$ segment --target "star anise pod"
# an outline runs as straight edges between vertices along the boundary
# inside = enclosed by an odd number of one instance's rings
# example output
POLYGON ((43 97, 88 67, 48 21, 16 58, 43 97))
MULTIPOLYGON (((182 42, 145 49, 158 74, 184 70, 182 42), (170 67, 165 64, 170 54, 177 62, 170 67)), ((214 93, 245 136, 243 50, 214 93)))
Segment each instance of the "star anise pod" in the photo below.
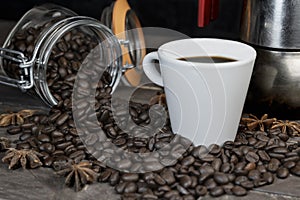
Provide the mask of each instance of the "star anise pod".
POLYGON ((42 163, 39 158, 40 157, 44 156, 43 155, 33 150, 27 149, 22 149, 20 150, 12 148, 9 148, 2 160, 5 163, 9 163, 9 169, 11 169, 18 166, 19 163, 23 168, 24 169, 28 166, 33 169, 34 168, 36 168, 42 165, 42 163), (27 165, 27 164, 29 160, 29 165, 27 165))
POLYGON ((10 149, 10 145, 11 141, 8 139, 4 137, 0 137, 0 152, 8 149, 9 147, 10 149))
POLYGON ((94 182, 97 179, 98 175, 97 173, 93 171, 92 167, 92 163, 87 161, 82 161, 81 163, 75 164, 70 165, 66 168, 56 172, 58 175, 62 175, 66 176, 65 184, 70 187, 74 186, 76 192, 82 189, 84 185, 94 182))
POLYGON ((283 133, 287 134, 289 129, 291 131, 293 136, 300 136, 300 124, 294 121, 284 120, 286 121, 281 120, 277 120, 279 121, 274 122, 271 128, 272 129, 280 128, 282 133, 283 133))
POLYGON ((242 118, 242 122, 246 123, 247 126, 249 130, 253 130, 257 128, 258 126, 260 131, 264 131, 265 129, 265 127, 270 127, 276 120, 276 118, 274 118, 268 119, 268 115, 266 114, 264 114, 259 120, 255 115, 249 114, 249 117, 245 118, 242 118))
POLYGON ((16 124, 20 125, 24 123, 24 119, 29 117, 33 115, 36 111, 34 110, 22 110, 16 113, 5 113, 0 115, 0 126, 4 127, 7 126, 12 125, 16 125, 16 124))

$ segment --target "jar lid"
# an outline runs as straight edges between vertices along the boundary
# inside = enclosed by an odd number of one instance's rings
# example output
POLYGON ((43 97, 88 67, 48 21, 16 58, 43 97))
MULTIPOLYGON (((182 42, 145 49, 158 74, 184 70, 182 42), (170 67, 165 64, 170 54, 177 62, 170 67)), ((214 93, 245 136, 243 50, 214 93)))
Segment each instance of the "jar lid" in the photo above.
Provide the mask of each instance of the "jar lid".
POLYGON ((134 11, 130 7, 127 0, 118 0, 110 6, 104 9, 101 17, 101 22, 110 28, 111 28, 116 37, 124 44, 121 47, 122 51, 123 63, 124 66, 129 65, 133 65, 133 68, 125 71, 123 82, 132 86, 138 86, 141 80, 142 74, 142 67, 141 62, 146 53, 145 46, 144 36, 142 31, 140 22, 134 11))

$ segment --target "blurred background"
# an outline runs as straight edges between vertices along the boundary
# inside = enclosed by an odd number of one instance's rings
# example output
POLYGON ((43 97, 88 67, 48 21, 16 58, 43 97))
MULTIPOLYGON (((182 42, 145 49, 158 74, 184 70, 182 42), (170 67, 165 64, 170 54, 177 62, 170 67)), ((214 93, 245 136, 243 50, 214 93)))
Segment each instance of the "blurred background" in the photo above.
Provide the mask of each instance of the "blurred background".
MULTIPOLYGON (((240 18, 242 10, 243 0, 220 0, 219 11, 219 15, 217 19, 213 21, 207 26, 203 28, 199 28, 197 25, 198 5, 198 0, 128 0, 130 5, 136 13, 140 20, 142 26, 147 27, 161 27, 173 29, 183 33, 191 37, 216 37, 223 38, 238 39, 239 37, 240 18)), ((54 3, 71 9, 80 15, 90 16, 95 18, 100 19, 103 9, 111 4, 114 0, 32 0, 11 0, 2 2, 0 9, 0 20, 18 21, 24 13, 34 6, 46 3, 54 3)))

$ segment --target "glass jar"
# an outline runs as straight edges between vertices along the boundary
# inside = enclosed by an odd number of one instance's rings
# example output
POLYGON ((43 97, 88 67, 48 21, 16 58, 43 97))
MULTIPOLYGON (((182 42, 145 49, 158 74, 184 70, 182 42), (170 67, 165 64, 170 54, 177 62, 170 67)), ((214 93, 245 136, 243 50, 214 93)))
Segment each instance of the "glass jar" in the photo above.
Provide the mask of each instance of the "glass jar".
POLYGON ((123 65, 130 64, 134 66, 134 68, 127 70, 122 78, 122 80, 126 85, 137 86, 140 84, 143 72, 142 67, 142 61, 146 53, 144 36, 139 19, 126 0, 117 0, 108 7, 103 10, 101 17, 101 22, 105 25, 111 29, 114 34, 119 40, 126 41, 125 45, 121 46, 123 61, 123 65))
POLYGON ((98 59, 100 63, 104 63, 106 70, 110 75, 109 86, 111 86, 113 91, 119 82, 123 72, 132 67, 130 64, 123 65, 121 45, 127 43, 117 39, 109 28, 102 24, 97 20, 92 18, 80 16, 68 9, 52 4, 47 4, 30 9, 19 21, 8 36, 2 48, 0 48, 0 83, 16 87, 33 95, 38 95, 47 105, 52 106, 57 104, 57 100, 51 91, 56 89, 60 90, 59 86, 55 82, 61 82, 65 79, 73 79, 72 74, 73 69, 78 70, 80 66, 79 62, 83 62, 89 51, 97 46, 100 50, 98 59))

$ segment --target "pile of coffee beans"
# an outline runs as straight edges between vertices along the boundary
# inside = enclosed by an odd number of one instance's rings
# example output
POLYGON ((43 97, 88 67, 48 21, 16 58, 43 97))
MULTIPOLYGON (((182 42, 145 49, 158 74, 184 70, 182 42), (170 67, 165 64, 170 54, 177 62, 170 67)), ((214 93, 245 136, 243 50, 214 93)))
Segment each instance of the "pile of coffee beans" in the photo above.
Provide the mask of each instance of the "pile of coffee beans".
MULTIPOLYGON (((235 141, 226 141, 223 146, 213 144, 209 146, 195 146, 188 139, 172 133, 169 120, 160 128, 161 119, 167 116, 161 111, 161 107, 152 107, 150 113, 150 105, 133 102, 129 101, 129 107, 124 106, 128 103, 120 99, 112 99, 110 83, 113 78, 96 63, 85 61, 90 51, 98 43, 79 30, 73 30, 62 37, 54 47, 48 63, 47 80, 50 91, 59 103, 52 108, 48 115, 36 115, 26 119, 24 124, 8 128, 7 133, 13 135, 19 134, 19 139, 14 142, 17 149, 33 149, 43 155, 41 159, 44 167, 50 167, 57 171, 63 169, 70 163, 78 163, 83 160, 88 160, 93 163, 93 168, 95 172, 99 173, 98 182, 106 182, 115 187, 115 191, 122 195, 122 199, 178 199, 191 200, 208 194, 215 197, 225 194, 240 196, 246 195, 248 190, 273 183, 276 178, 286 178, 291 174, 300 176, 300 143, 278 129, 262 131, 248 129, 246 125, 241 123, 235 141), (100 73, 104 73, 99 82, 96 77, 100 73), (134 156, 127 156, 130 151, 134 156), (81 71, 80 66, 85 66, 81 71)), ((30 51, 35 31, 27 30, 24 37, 15 38, 12 48, 24 51, 30 51)))

